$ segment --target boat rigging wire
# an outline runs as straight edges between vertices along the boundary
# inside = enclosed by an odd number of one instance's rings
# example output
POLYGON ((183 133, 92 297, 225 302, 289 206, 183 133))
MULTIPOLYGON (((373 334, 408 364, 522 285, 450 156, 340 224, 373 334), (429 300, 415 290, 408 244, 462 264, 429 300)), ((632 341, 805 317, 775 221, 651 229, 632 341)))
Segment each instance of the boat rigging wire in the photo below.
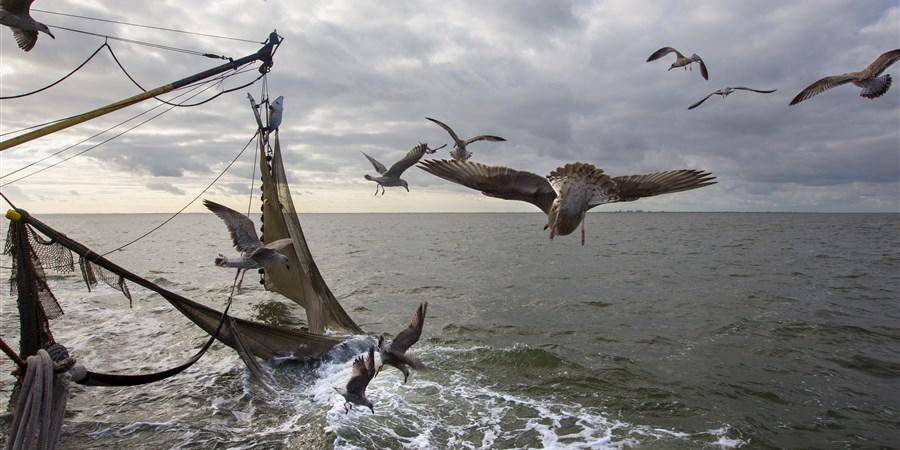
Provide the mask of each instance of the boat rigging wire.
POLYGON ((83 19, 138 27, 178 33, 217 38, 237 41, 258 44, 264 44, 264 42, 224 36, 202 33, 178 30, 161 27, 124 22, 112 20, 89 17, 71 14, 48 11, 34 8, 31 8, 30 11, 83 19))
POLYGON ((48 23, 47 25, 53 28, 59 29, 90 35, 101 37, 108 39, 131 43, 134 44, 147 46, 153 48, 172 51, 218 59, 233 59, 228 57, 219 55, 192 50, 184 49, 176 47, 136 40, 123 38, 91 32, 53 25, 48 23))
MULTIPOLYGON (((75 154, 50 165, 42 168, 11 181, 0 185, 1 188, 25 179, 70 160, 121 136, 172 110, 175 106, 170 106, 169 108, 140 123, 129 128, 97 144, 75 154)), ((28 168, 77 146, 141 116, 163 106, 157 105, 143 112, 83 140, 14 171, 0 176, 0 180, 28 168)), ((215 86, 214 80, 209 80, 206 88, 188 97, 190 99, 198 95, 215 86)), ((192 88, 176 97, 176 98, 191 92, 192 88)), ((195 89, 202 85, 193 85, 195 89)))
POLYGON ((243 148, 227 166, 223 169, 221 173, 217 176, 192 199, 179 210, 164 221, 135 239, 119 247, 104 253, 100 256, 105 256, 117 251, 121 250, 145 238, 165 225, 183 212, 194 203, 214 185, 218 180, 222 178, 252 143, 259 133, 258 129, 248 141, 243 148))
MULTIPOLYGON (((107 43, 103 43, 99 48, 77 67, 68 74, 56 81, 46 86, 30 92, 9 96, 0 96, 0 100, 16 99, 32 95, 43 91, 60 83, 74 74, 83 67, 101 51, 105 47, 109 47, 107 43)), ((5 133, 0 136, 4 135, 9 133, 5 133)), ((112 51, 110 47, 110 52, 112 51)))

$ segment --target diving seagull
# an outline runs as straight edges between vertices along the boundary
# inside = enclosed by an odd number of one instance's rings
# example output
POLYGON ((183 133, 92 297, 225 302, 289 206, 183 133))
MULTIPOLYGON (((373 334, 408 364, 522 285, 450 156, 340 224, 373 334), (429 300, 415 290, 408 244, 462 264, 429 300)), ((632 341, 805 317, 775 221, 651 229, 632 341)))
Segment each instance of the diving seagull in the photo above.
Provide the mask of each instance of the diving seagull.
POLYGON ((447 125, 435 119, 426 117, 426 119, 435 123, 444 129, 449 133, 455 144, 454 150, 450 151, 451 157, 455 160, 467 161, 473 154, 466 149, 467 145, 473 142, 483 140, 493 142, 507 141, 504 138, 491 135, 481 135, 470 138, 464 141, 460 139, 454 131, 447 125))
POLYGON ((811 84, 797 95, 789 104, 794 105, 827 90, 847 83, 851 83, 862 88, 860 96, 871 99, 878 98, 888 91, 892 83, 891 74, 879 75, 900 59, 900 49, 895 49, 882 54, 866 68, 858 72, 852 72, 841 75, 825 77, 811 84))
POLYGON ((715 183, 711 173, 699 170, 675 170, 648 174, 611 177, 592 164, 576 162, 558 168, 545 177, 530 172, 516 170, 500 166, 490 166, 465 161, 427 160, 418 164, 421 169, 452 182, 481 191, 485 195, 502 199, 526 201, 540 208, 547 216, 548 221, 544 229, 550 228, 550 240, 559 235, 569 235, 581 224, 581 244, 585 242, 584 223, 585 214, 589 209, 602 204, 636 200, 640 198, 695 189, 715 183))
POLYGON ((332 387, 345 398, 345 415, 352 408, 354 404, 369 407, 373 414, 374 412, 373 404, 366 398, 365 391, 367 386, 377 373, 374 366, 374 346, 370 346, 367 357, 359 356, 354 361, 350 380, 347 383, 344 392, 336 387, 332 387))
MULTIPOLYGON (((242 253, 237 257, 226 257, 221 254, 214 260, 216 266, 237 268, 243 280, 243 273, 250 269, 265 268, 277 263, 283 264, 288 269, 289 258, 277 251, 293 243, 291 238, 280 239, 264 245, 257 236, 254 224, 251 219, 237 211, 209 200, 203 200, 205 206, 223 220, 228 229, 236 249, 242 253)), ((237 289, 240 289, 241 282, 237 282, 237 289)))
POLYGON ((275 100, 269 104, 268 115, 269 123, 266 129, 266 134, 265 138, 268 142, 269 135, 278 128, 282 122, 283 110, 283 96, 278 96, 275 100))
POLYGON ((385 347, 383 336, 379 336, 378 347, 382 363, 378 370, 379 373, 385 364, 393 366, 401 371, 404 375, 404 383, 406 383, 409 375, 409 367, 419 370, 425 369, 425 366, 416 358, 406 354, 407 350, 419 340, 423 327, 424 320, 427 308, 427 301, 420 304, 414 315, 410 324, 403 330, 394 337, 389 346, 385 347))
POLYGON ((713 95, 720 95, 724 98, 737 90, 743 90, 755 92, 760 93, 772 93, 776 91, 775 89, 771 90, 760 90, 744 87, 726 87, 711 93, 702 99, 688 107, 688 109, 693 109, 699 106, 713 95))
POLYGON ((11 30, 19 47, 26 52, 31 50, 36 44, 38 37, 38 32, 44 32, 54 39, 56 38, 45 24, 35 21, 30 15, 30 7, 34 0, 0 0, 0 24, 8 26, 11 30))
POLYGON ((685 57, 682 53, 671 47, 662 47, 647 58, 646 62, 656 61, 669 53, 675 52, 676 56, 676 61, 670 66, 669 70, 679 67, 685 67, 685 69, 691 68, 690 64, 695 62, 699 63, 701 76, 708 81, 708 72, 704 62, 696 53, 689 57, 685 57))
POLYGON ((409 193, 408 183, 399 177, 403 172, 421 159, 424 154, 428 153, 430 154, 447 145, 446 144, 433 150, 428 148, 427 144, 420 143, 406 154, 405 157, 395 163, 388 169, 381 163, 364 152, 361 153, 371 162, 375 169, 381 176, 377 177, 373 177, 369 175, 365 175, 366 180, 374 181, 377 183, 375 195, 378 195, 378 188, 381 187, 382 195, 384 195, 384 187, 403 186, 409 193))

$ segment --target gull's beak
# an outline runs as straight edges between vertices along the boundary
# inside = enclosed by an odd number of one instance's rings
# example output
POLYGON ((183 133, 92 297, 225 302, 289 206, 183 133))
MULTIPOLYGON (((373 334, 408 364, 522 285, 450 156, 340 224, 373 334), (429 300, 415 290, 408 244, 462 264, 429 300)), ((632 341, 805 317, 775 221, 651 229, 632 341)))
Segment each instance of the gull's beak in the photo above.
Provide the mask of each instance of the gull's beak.
POLYGON ((51 38, 55 39, 55 36, 51 33, 48 31, 44 32, 49 35, 51 38))
POLYGON ((409 190, 408 186, 404 186, 407 191, 408 193, 409 191, 409 190))

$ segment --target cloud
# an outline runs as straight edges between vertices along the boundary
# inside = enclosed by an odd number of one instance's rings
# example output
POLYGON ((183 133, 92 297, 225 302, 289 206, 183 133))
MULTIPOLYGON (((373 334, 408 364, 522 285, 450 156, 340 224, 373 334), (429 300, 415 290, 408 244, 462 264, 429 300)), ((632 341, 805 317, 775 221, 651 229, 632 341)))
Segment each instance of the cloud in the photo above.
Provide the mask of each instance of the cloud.
MULTIPOLYGON (((593 162, 615 176, 681 168, 712 170, 720 184, 678 196, 679 202, 707 210, 897 211, 900 204, 900 88, 872 101, 860 98, 858 87, 842 86, 790 107, 788 101, 818 78, 861 69, 883 52, 897 47, 900 11, 895 1, 773 1, 748 2, 623 0, 559 2, 544 1, 373 3, 312 1, 299 8, 287 1, 260 2, 249 15, 242 4, 161 2, 124 8, 110 0, 52 6, 60 12, 251 40, 247 42, 36 13, 44 23, 187 50, 180 52, 110 39, 109 43, 124 68, 145 88, 156 87, 226 62, 189 53, 194 51, 237 58, 255 52, 274 28, 285 38, 265 83, 222 95, 200 106, 176 108, 60 166, 30 178, 27 192, 39 192, 63 178, 87 200, 120 191, 141 197, 140 189, 178 188, 153 208, 175 211, 234 163, 214 189, 217 195, 245 195, 254 175, 255 125, 246 97, 285 96, 284 120, 280 133, 291 186, 319 211, 464 210, 479 194, 411 168, 405 175, 413 192, 394 192, 397 201, 377 203, 363 175, 373 172, 360 150, 386 163, 397 160, 421 140, 435 147, 449 142, 449 135, 424 117, 439 118, 462 135, 497 134, 508 142, 477 142, 470 147, 476 161, 545 174, 571 161, 593 162), (701 55, 710 69, 710 82, 702 79, 696 69, 667 71, 671 58, 647 63, 645 58, 663 45, 701 55), (693 111, 686 106, 726 85, 778 90, 772 94, 737 93, 725 99, 715 96, 693 111), (63 172, 89 173, 96 186, 83 185, 63 172)), ((2 101, 2 133, 87 111, 140 92, 104 49, 83 69, 54 88, 22 100, 2 101)), ((42 39, 31 53, 21 52, 3 29, 1 95, 30 91, 59 79, 104 43, 103 38, 56 29, 57 40, 42 39)), ((65 154, 92 146, 168 108, 152 100, 2 153, 4 174, 148 111, 65 154)), ((188 93, 182 90, 161 97, 197 103, 256 78, 255 70, 188 93)), ((490 200, 472 207, 519 211, 530 206, 490 200)), ((116 202, 93 201, 84 209, 112 207, 116 202)), ((661 200, 646 207, 672 208, 661 200)), ((432 157, 448 158, 445 148, 432 157)), ((887 72, 899 77, 897 64, 887 72)))
POLYGON ((167 192, 176 195, 183 195, 187 193, 173 184, 162 182, 151 182, 146 184, 146 187, 151 190, 167 192))

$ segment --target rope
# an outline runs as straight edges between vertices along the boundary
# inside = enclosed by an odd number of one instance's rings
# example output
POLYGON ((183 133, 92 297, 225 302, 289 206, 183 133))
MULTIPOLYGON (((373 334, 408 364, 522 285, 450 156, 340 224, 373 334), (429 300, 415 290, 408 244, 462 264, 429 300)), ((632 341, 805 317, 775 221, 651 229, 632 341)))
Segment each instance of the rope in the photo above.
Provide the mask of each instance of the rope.
MULTIPOLYGON (((83 154, 115 139, 174 109, 174 106, 169 108, 107 139, 76 154, 66 158, 21 177, 0 185, 0 187, 4 187, 30 177, 83 154)), ((92 136, 83 140, 78 143, 57 152, 36 162, 15 171, 6 174, 0 177, 1 179, 32 166, 53 156, 55 156, 78 145, 115 128, 155 109, 162 106, 158 105, 146 111, 92 136)), ((208 87, 187 98, 190 99, 215 86, 211 83, 208 87)))
MULTIPOLYGON (((264 76, 262 74, 252 81, 244 85, 220 92, 214 96, 201 102, 190 104, 174 104, 161 99, 158 96, 153 98, 165 104, 178 107, 193 107, 201 105, 210 101, 222 95, 251 85, 264 76)), ((130 81, 136 86, 144 92, 148 91, 138 83, 123 66, 111 48, 109 48, 110 53, 118 66, 130 81)), ((215 78, 222 81, 226 78, 246 72, 247 70, 243 70, 235 69, 234 73, 215 78)))
POLYGON ((30 11, 83 19, 98 21, 109 23, 139 27, 164 31, 202 36, 252 43, 260 43, 257 41, 249 40, 216 35, 201 33, 178 30, 146 25, 103 19, 89 17, 71 14, 54 12, 31 8, 30 11))
MULTIPOLYGON (((32 95, 43 91, 58 84, 71 76, 79 70, 85 65, 105 47, 109 48, 108 44, 104 42, 99 48, 77 67, 68 74, 56 81, 42 88, 26 93, 10 96, 0 96, 0 100, 15 99, 32 95)), ((2 135, 9 134, 10 133, 5 133, 2 135)))
POLYGON ((227 57, 198 51, 179 48, 170 46, 123 38, 85 31, 48 24, 49 27, 85 34, 134 44, 147 46, 153 48, 189 54, 197 56, 201 56, 218 59, 230 59, 227 57))
POLYGON ((57 449, 68 395, 70 376, 68 370, 55 375, 57 365, 46 350, 40 349, 37 354, 28 357, 26 370, 18 403, 9 433, 8 450, 15 450, 36 448, 41 449, 57 449))
POLYGON ((145 238, 165 225, 188 208, 191 205, 195 202, 217 182, 232 166, 240 157, 257 136, 258 130, 257 132, 248 142, 233 160, 225 167, 221 173, 191 200, 178 211, 160 224, 133 240, 119 247, 102 254, 101 256, 105 256, 123 249, 145 238))

